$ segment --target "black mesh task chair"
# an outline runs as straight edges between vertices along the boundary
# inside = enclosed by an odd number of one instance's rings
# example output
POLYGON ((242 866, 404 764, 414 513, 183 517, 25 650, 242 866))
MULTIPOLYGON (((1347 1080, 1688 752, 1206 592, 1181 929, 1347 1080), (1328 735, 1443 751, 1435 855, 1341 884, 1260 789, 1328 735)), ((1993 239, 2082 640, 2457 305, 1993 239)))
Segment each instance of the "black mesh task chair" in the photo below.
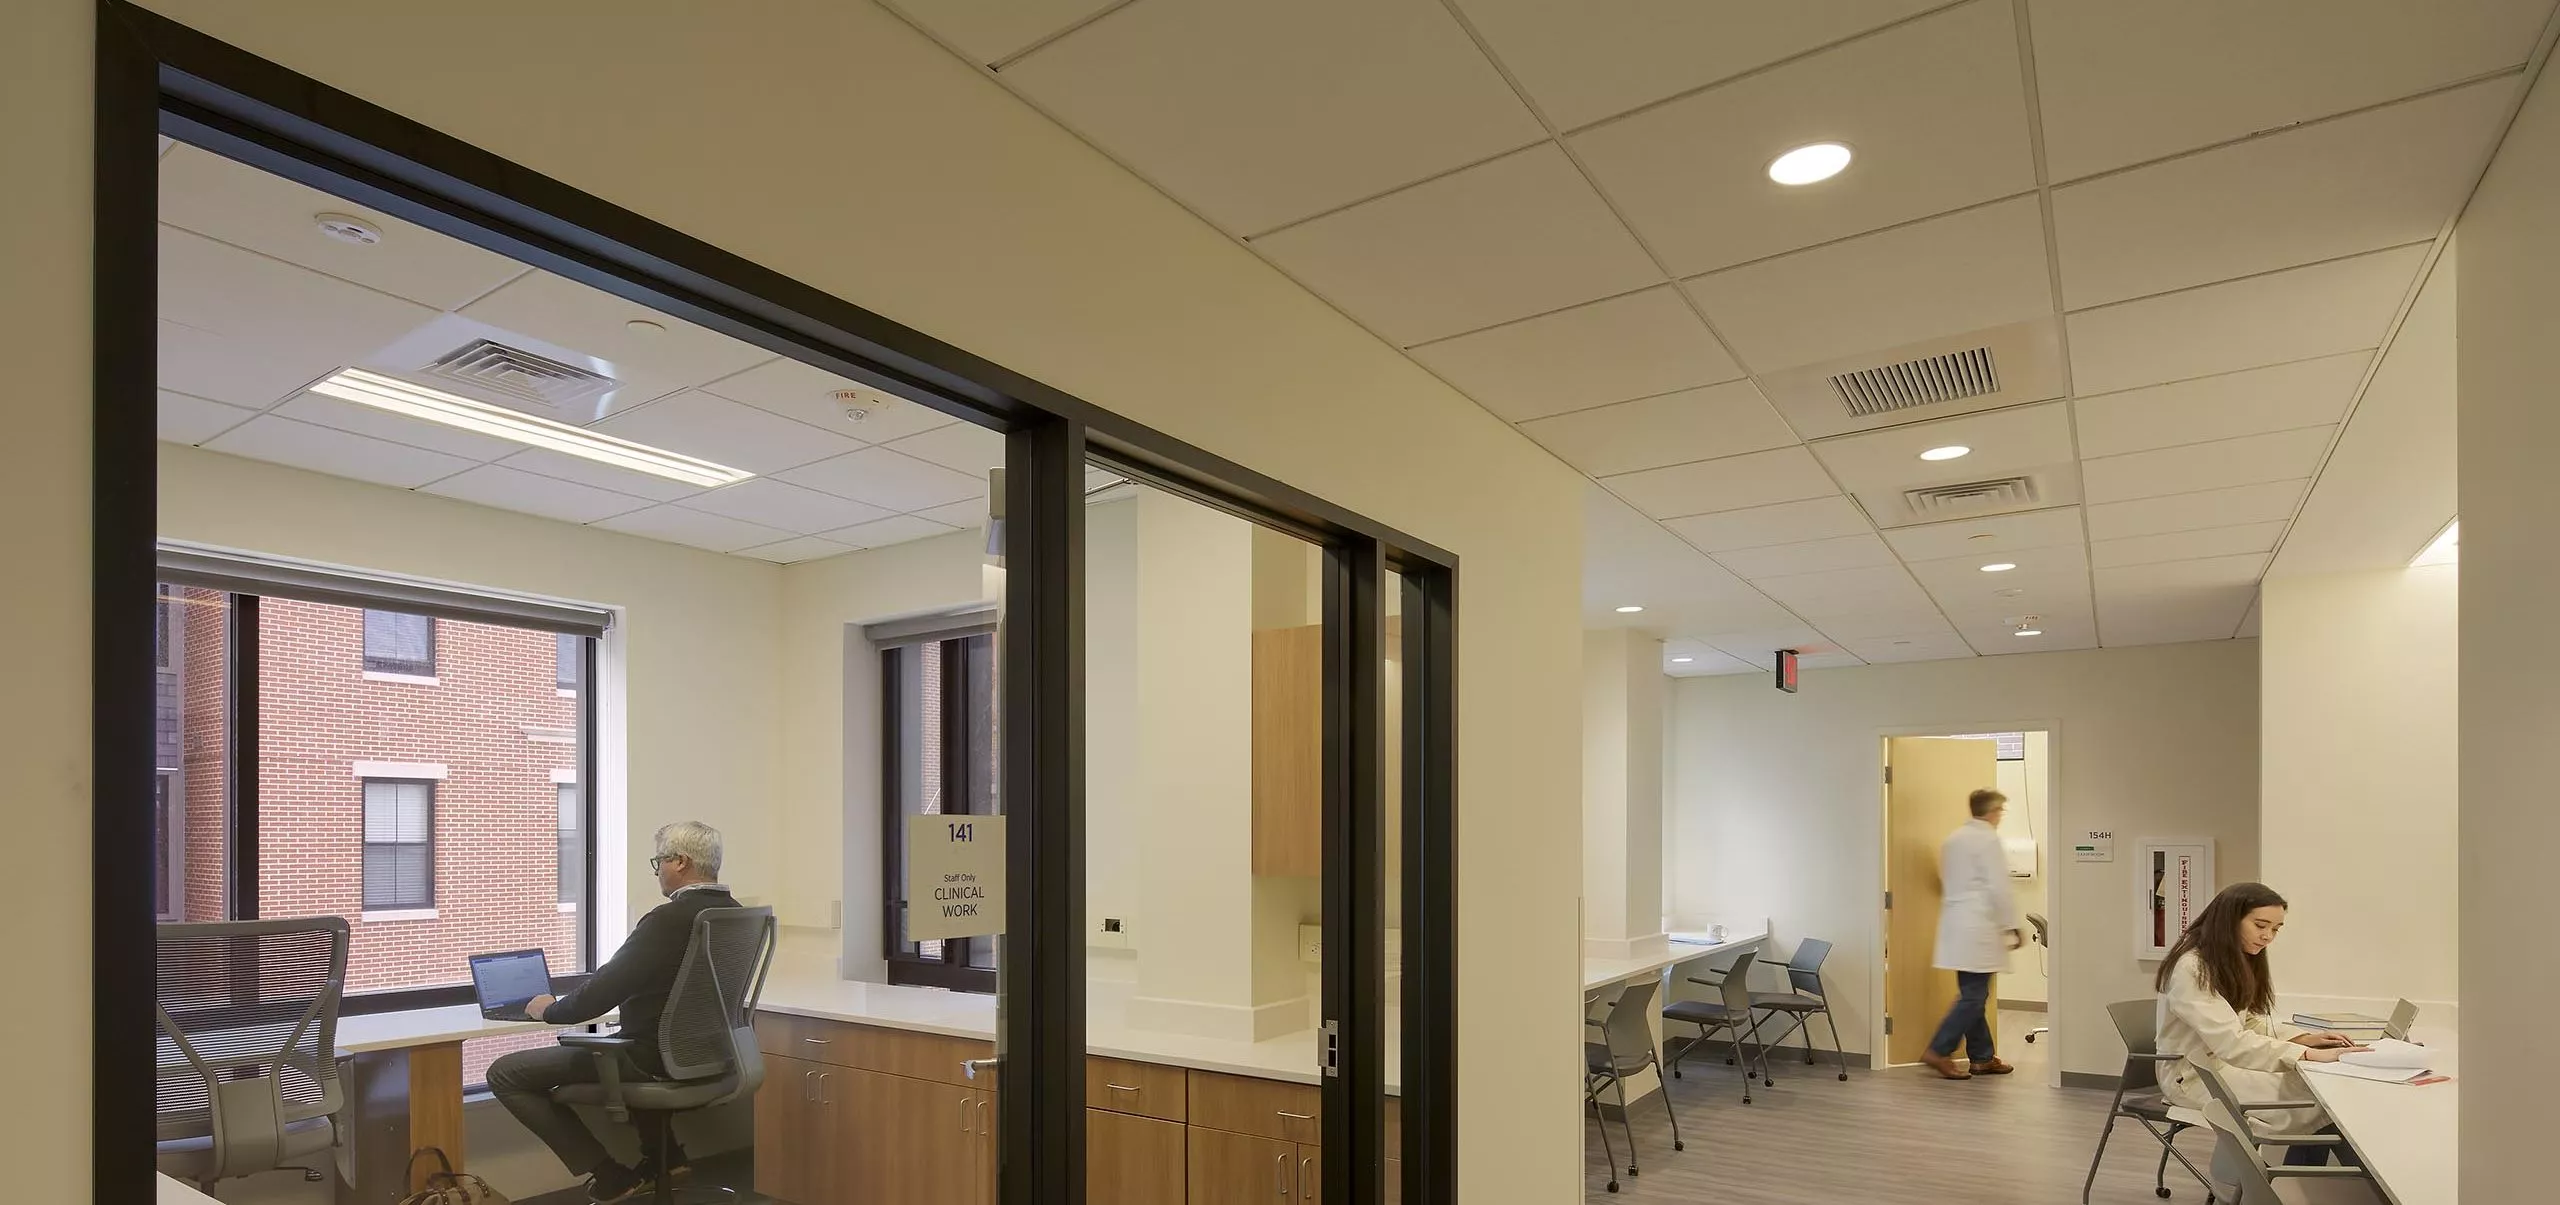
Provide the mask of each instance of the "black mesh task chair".
MULTIPOLYGON (((1802 1031, 1806 1065, 1816 1062, 1808 1023, 1817 1015, 1824 1019, 1831 1036, 1839 1080, 1847 1081, 1845 1058, 1838 1041, 1836 1028, 1820 971, 1833 945, 1821 939, 1806 938, 1800 941, 1784 968, 1791 989, 1784 992, 1751 992, 1752 1008, 1773 1016, 1782 1015, 1790 1018, 1790 1025, 1772 1041, 1764 1042, 1764 1047, 1782 1047, 1788 1037, 1802 1031)), ((1756 1038, 1759 1021, 1754 1021, 1753 1032, 1756 1038)))
MULTIPOLYGON (((560 1044, 592 1051, 599 1071, 599 1082, 562 1085, 552 1091, 553 1098, 567 1104, 603 1106, 614 1121, 623 1122, 640 1112, 654 1151, 669 1151, 673 1114, 712 1107, 755 1094, 764 1077, 764 1066, 752 1027, 753 1014, 774 949, 776 926, 770 907, 707 909, 696 916, 686 956, 672 987, 659 1027, 659 1054, 666 1072, 662 1078, 632 1078, 626 1073, 636 1040, 617 1036, 570 1032, 559 1035, 560 1044)), ((672 1205, 675 1190, 662 1165, 654 1197, 658 1205, 672 1205)), ((706 1190, 730 1197, 731 1189, 706 1190)))
MULTIPOLYGON (((1599 1092, 1614 1088, 1629 1151, 1625 1174, 1632 1177, 1640 1174, 1624 1087, 1627 1078, 1649 1067, 1659 1072, 1661 1064, 1650 1029, 1650 1008, 1658 989, 1658 981, 1647 979, 1629 985, 1600 1024, 1605 1041, 1586 1043, 1586 1099, 1597 1115, 1600 1105, 1599 1092)), ((1670 1122, 1676 1152, 1685 1148, 1666 1084, 1656 1088, 1670 1122)), ((1606 1190, 1618 1192, 1617 1167, 1602 1114, 1599 1118, 1605 1154, 1610 1160, 1611 1174, 1606 1190)))
POLYGON ((338 1118, 345 1102, 337 1074, 334 1037, 348 960, 350 927, 340 916, 158 925, 157 935, 156 1136, 158 1169, 212 1194, 218 1180, 278 1169, 300 1169, 307 1180, 324 1180, 344 1146, 338 1118))
POLYGON ((2208 1205, 2214 1200, 2213 1182, 2175 1146, 2175 1137, 2196 1124, 2174 1117, 2159 1088, 2159 1066, 2179 1061, 2179 1055, 2159 1053, 2156 1048, 2157 1001, 2149 998, 2110 1003, 2107 1010, 2128 1053, 2084 1187, 2083 1204, 2087 1205, 2107 1144, 2119 1119, 2134 1119, 2161 1145, 2162 1155, 2155 1173, 2155 1195, 2163 1199, 2172 1195, 2165 1182, 2165 1167, 2173 1157, 2206 1188, 2208 1205))
MULTIPOLYGON (((1753 1001, 1747 977, 1756 954, 1745 950, 1717 980, 1690 977, 1692 983, 1720 988, 1721 1001, 1679 1000, 1662 1009, 1663 1019, 1695 1025, 1699 1033, 1673 1056, 1670 1066, 1674 1078, 1681 1078, 1681 1065, 1689 1054, 1716 1032, 1729 1033, 1743 1072, 1743 1103, 1750 1104, 1753 1059, 1744 1053, 1746 1039, 1751 1039, 1755 1015, 1753 1001)), ((1768 1082, 1765 1047, 1752 1040, 1764 1082, 1768 1082)))

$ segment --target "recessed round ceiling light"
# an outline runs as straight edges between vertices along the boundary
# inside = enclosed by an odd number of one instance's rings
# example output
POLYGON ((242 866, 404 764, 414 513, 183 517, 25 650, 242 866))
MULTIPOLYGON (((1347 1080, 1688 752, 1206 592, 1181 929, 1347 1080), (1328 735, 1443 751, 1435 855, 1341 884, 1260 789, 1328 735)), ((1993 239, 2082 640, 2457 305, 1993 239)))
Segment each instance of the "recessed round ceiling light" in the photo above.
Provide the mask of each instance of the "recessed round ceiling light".
POLYGON ((664 326, 657 322, 645 319, 634 319, 626 322, 625 329, 633 334, 643 336, 653 336, 664 332, 664 326))
POLYGON ((1811 184, 1833 177, 1845 169, 1853 157, 1850 148, 1840 143, 1824 142, 1798 147, 1779 156, 1770 163, 1767 169, 1768 177, 1781 185, 1798 186, 1811 184))
POLYGON ((1695 658, 1689 656, 1671 657, 1671 661, 1676 664, 1684 664, 1694 662, 1695 658))
POLYGON ((2017 564, 2006 562, 1996 562, 1981 566, 1980 571, 1987 573, 1995 573, 2011 571, 2017 568, 2017 564))
POLYGON ((1642 612, 1645 608, 1638 605, 1627 605, 1615 608, 1617 613, 1626 614, 1638 613, 1642 612))
POLYGON ((347 214, 330 212, 314 215, 316 228, 326 236, 341 242, 362 246, 378 245, 383 237, 380 227, 367 220, 347 214))
POLYGON ((1968 446, 1958 445, 1947 445, 1929 449, 1919 454, 1921 460, 1933 462, 1951 460, 1968 455, 1971 450, 1968 446))

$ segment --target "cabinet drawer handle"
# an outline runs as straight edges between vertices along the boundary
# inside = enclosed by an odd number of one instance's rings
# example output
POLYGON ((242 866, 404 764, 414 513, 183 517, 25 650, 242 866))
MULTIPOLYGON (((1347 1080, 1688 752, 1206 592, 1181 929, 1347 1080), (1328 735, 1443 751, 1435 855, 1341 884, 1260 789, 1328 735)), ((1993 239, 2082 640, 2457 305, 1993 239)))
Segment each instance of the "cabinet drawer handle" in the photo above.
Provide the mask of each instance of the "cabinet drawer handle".
POLYGON ((1291 1195, 1289 1155, 1276 1155, 1275 1160, 1275 1179, 1279 1197, 1286 1198, 1291 1195))
POLYGON ((1138 1093, 1142 1090, 1139 1086, 1135 1086, 1112 1083, 1107 1083, 1106 1088, 1111 1091, 1120 1092, 1138 1093))
POLYGON ((1275 1111, 1280 1118, 1303 1121, 1315 1121, 1314 1115, 1285 1111, 1275 1111))
POLYGON ((821 1046, 829 1045, 830 1041, 827 1039, 803 1036, 801 1040, 805 1043, 821 1046))

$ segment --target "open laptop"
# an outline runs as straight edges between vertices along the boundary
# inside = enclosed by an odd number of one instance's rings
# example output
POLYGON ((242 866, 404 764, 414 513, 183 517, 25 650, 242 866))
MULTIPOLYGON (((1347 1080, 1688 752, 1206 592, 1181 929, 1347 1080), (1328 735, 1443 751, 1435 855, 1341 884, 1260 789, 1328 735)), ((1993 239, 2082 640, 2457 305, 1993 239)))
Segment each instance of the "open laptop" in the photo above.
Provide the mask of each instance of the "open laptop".
POLYGON ((2383 1029, 2383 1037, 2401 1041, 2409 1041, 2412 1028, 2418 1015, 2418 1008, 2409 1000, 2401 998, 2397 1002, 2383 1029))
POLYGON ((531 1020, 524 1008, 534 997, 552 992, 552 982, 544 951, 539 948, 507 952, 475 955, 469 958, 471 974, 482 1017, 493 1020, 531 1020))

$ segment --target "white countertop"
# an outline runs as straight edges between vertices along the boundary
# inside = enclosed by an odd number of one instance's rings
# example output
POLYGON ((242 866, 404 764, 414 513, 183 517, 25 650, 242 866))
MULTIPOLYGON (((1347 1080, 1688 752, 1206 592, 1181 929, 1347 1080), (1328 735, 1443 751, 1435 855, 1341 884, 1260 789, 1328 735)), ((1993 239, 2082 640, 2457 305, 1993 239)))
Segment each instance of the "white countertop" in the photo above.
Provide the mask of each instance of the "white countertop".
POLYGON ((162 1173, 157 1175, 156 1205, 218 1205, 214 1198, 205 1195, 183 1182, 162 1173))
POLYGON ((342 1015, 337 1023, 336 1046, 341 1053, 356 1054, 556 1028, 537 1021, 499 1021, 483 1018, 477 1005, 461 1005, 356 1015, 342 1015))
POLYGON ((2305 1072, 2301 1076, 2394 1205, 2455 1205, 2459 1195, 2459 1082, 2454 1034, 2421 1026, 2412 1036, 2441 1056, 2432 1061, 2431 1071, 2457 1077, 2451 1082, 2419 1086, 2305 1072))
POLYGON ((1583 965, 1585 994, 1620 983, 1629 982, 1658 974, 1666 968, 1697 959, 1734 955, 1746 950, 1755 950, 1764 945, 1768 935, 1764 930, 1736 931, 1729 929, 1726 940, 1715 944, 1696 944, 1674 941, 1665 955, 1643 959, 1586 958, 1583 965))

